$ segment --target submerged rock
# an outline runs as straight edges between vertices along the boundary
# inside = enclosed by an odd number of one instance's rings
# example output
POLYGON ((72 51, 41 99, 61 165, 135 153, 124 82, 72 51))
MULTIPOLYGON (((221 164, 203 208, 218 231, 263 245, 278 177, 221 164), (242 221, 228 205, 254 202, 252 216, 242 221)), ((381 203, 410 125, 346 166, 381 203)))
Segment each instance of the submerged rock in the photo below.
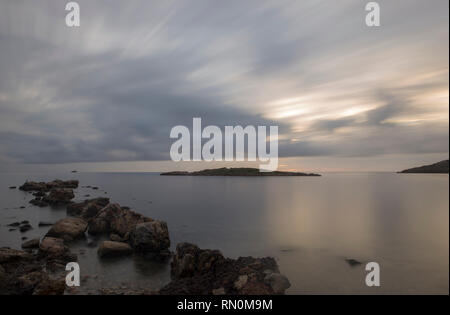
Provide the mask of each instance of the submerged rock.
POLYGON ((87 228, 87 222, 79 218, 66 218, 56 222, 50 229, 47 233, 47 236, 55 237, 64 239, 64 240, 69 242, 78 239, 84 238, 85 234, 84 234, 87 228))
POLYGON ((103 258, 106 257, 113 257, 126 256, 132 254, 133 251, 130 245, 126 243, 120 242, 109 241, 106 241, 102 242, 98 250, 98 255, 103 258))
POLYGON ((195 245, 187 243, 182 243, 177 245, 177 249, 171 264, 171 271, 172 281, 160 290, 160 294, 183 294, 194 295, 217 294, 260 295, 283 294, 290 285, 286 277, 280 274, 276 263, 274 259, 269 257, 264 258, 242 257, 235 260, 226 258, 217 250, 204 250, 199 248, 195 245))

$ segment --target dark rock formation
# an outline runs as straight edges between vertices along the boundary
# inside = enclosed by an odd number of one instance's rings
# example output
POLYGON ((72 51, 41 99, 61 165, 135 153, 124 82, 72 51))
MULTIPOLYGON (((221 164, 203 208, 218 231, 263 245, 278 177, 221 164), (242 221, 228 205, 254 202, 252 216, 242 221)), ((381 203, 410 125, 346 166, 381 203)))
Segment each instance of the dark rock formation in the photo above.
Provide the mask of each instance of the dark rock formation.
POLYGON ((205 250, 199 249, 196 245, 185 243, 177 244, 177 249, 171 265, 171 271, 172 281, 160 290, 160 294, 182 294, 195 295, 224 294, 254 295, 283 294, 290 284, 286 277, 279 273, 277 264, 274 259, 269 257, 265 258, 241 257, 236 260, 223 257, 219 250, 205 250))
POLYGON ((163 252, 167 250, 170 246, 170 241, 168 229, 166 222, 154 220, 154 221, 137 224, 130 234, 130 243, 135 250, 142 253, 154 253, 163 252))
POLYGON ((448 174, 449 172, 449 160, 445 160, 434 164, 422 166, 404 170, 398 173, 444 173, 448 174))
POLYGON ((151 221, 153 220, 142 215, 132 211, 122 209, 119 204, 108 204, 90 221, 88 231, 89 233, 94 235, 99 234, 109 234, 114 233, 127 240, 131 231, 133 231, 137 224, 151 221))
POLYGON ((47 236, 55 237, 60 238, 68 242, 78 239, 84 238, 85 234, 84 234, 87 228, 87 222, 79 218, 66 218, 56 222, 50 229, 47 234, 47 236))
POLYGON ((55 189, 51 189, 50 193, 42 198, 42 202, 43 201, 51 205, 55 205, 66 204, 70 203, 71 201, 75 196, 72 189, 60 188, 53 188, 55 189))
POLYGON ((256 168, 219 168, 217 169, 207 169, 199 171, 190 172, 182 171, 178 171, 161 173, 160 175, 185 176, 322 176, 319 174, 310 173, 292 172, 275 171, 267 172, 262 172, 256 168))
POLYGON ((39 260, 38 256, 22 251, 6 248, 0 248, 0 295, 49 295, 56 294, 60 295, 64 293, 65 287, 65 281, 62 272, 58 275, 54 274, 49 274, 45 267, 45 261, 39 260))
POLYGON ((52 189, 60 188, 64 188, 73 189, 78 187, 78 180, 70 180, 66 181, 58 180, 53 180, 55 181, 47 182, 37 182, 29 181, 25 182, 22 186, 19 187, 20 190, 27 191, 35 191, 48 192, 52 189))
POLYGON ((82 218, 87 221, 88 221, 95 217, 105 206, 109 204, 109 198, 94 198, 96 199, 91 199, 78 203, 72 203, 67 206, 67 214, 73 216, 82 218))

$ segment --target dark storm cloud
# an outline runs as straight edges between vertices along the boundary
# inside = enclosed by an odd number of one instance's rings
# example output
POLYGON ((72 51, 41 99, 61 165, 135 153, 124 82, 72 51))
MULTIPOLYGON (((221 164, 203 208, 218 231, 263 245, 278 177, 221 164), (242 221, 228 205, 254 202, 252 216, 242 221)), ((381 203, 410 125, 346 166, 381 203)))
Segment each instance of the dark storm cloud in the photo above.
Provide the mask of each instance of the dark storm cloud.
MULTIPOLYGON (((427 29, 439 39, 441 26, 449 19, 440 12, 449 5, 444 1, 437 1, 435 6, 421 13, 423 5, 418 1, 411 2, 385 3, 390 8, 383 17, 384 29, 368 34, 363 22, 363 3, 359 1, 345 1, 339 4, 319 1, 195 1, 78 1, 83 11, 80 29, 69 29, 64 24, 65 11, 62 3, 51 1, 0 2, 0 159, 27 163, 45 163, 146 160, 165 160, 169 158, 170 130, 176 125, 192 126, 192 117, 201 117, 204 125, 278 125, 285 139, 280 142, 280 156, 348 155, 363 156, 397 152, 401 153, 448 152, 448 121, 407 126, 394 122, 385 122, 406 114, 422 114, 426 109, 412 106, 411 95, 422 94, 445 87, 447 81, 427 82, 394 89, 389 78, 372 86, 361 88, 357 71, 348 71, 361 67, 361 71, 373 61, 383 59, 383 45, 399 39, 402 44, 427 40, 427 29), (284 93, 309 93, 314 90, 329 92, 328 86, 335 82, 337 86, 346 81, 352 97, 377 104, 375 108, 351 117, 315 119, 299 141, 290 141, 297 136, 291 121, 269 119, 270 112, 263 112, 261 105, 285 97, 284 93), (401 23, 393 12, 411 15, 411 19, 401 23), (346 127, 355 129, 354 133, 339 136, 339 131, 346 127), (331 137, 315 139, 317 134, 331 137), (368 47, 372 56, 366 61, 368 47), (410 38, 416 30, 419 36, 410 38)), ((448 42, 434 59, 440 67, 449 61, 442 56, 448 51, 448 42)), ((328 106, 331 111, 335 106, 331 101, 328 106)), ((409 56, 398 56, 400 61, 409 56)))

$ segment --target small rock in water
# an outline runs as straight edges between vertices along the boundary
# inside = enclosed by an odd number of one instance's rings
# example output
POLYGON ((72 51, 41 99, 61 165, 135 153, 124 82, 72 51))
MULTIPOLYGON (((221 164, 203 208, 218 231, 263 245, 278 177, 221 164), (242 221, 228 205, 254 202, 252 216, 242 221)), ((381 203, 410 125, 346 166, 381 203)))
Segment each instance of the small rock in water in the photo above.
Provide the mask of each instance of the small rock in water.
POLYGON ((27 207, 23 206, 18 207, 21 209, 25 209, 27 207))
POLYGON ((346 261, 349 265, 353 267, 354 266, 360 265, 362 263, 354 259, 346 259, 346 261))
POLYGON ((12 228, 8 230, 10 231, 8 232, 16 231, 17 229, 12 228))
POLYGON ((19 231, 23 233, 28 231, 32 229, 32 226, 29 224, 23 224, 25 225, 21 225, 19 229, 21 230, 19 231))
POLYGON ((16 227, 20 226, 20 223, 19 222, 15 222, 10 224, 6 225, 9 227, 16 227))
POLYGON ((16 189, 18 187, 14 186, 10 186, 9 189, 16 189))
POLYGON ((93 186, 95 187, 92 187, 93 190, 98 190, 100 188, 93 186))
POLYGON ((23 241, 29 239, 26 237, 21 237, 22 242, 23 241))
POLYGON ((25 220, 20 223, 22 224, 29 224, 29 221, 25 220))
POLYGON ((54 223, 42 221, 41 220, 38 224, 39 227, 51 226, 55 224, 54 223))

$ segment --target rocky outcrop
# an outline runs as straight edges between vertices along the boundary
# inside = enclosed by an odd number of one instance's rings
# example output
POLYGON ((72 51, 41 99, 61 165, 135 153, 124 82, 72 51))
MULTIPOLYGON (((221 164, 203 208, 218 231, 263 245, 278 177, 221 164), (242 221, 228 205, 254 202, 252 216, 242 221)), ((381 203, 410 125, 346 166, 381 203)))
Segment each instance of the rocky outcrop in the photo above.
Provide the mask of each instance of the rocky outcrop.
POLYGON ((55 205, 66 204, 70 203, 71 201, 75 196, 72 189, 60 188, 54 188, 56 189, 51 189, 51 190, 48 195, 42 197, 42 201, 47 203, 51 205, 55 205))
POLYGON ((274 259, 269 257, 264 258, 242 257, 235 260, 223 257, 219 250, 204 250, 200 249, 195 245, 187 243, 182 243, 177 245, 176 253, 171 264, 171 275, 173 280, 170 283, 160 290, 160 294, 177 294, 200 295, 214 294, 263 295, 284 294, 290 284, 286 277, 280 274, 276 263, 274 259))
POLYGON ((142 253, 161 253, 168 250, 170 246, 170 241, 168 229, 166 222, 154 220, 154 221, 137 224, 130 234, 130 243, 135 250, 142 253))
POLYGON ((62 188, 67 188, 72 189, 77 188, 79 183, 78 180, 70 180, 66 181, 58 180, 53 180, 55 181, 47 182, 37 182, 29 181, 25 182, 22 186, 19 187, 20 190, 27 191, 34 191, 47 192, 51 190, 51 189, 62 188))
POLYGON ((88 232, 93 235, 100 234, 116 234, 128 241, 130 231, 133 231, 137 224, 151 221, 153 220, 133 211, 123 209, 117 204, 109 204, 101 210, 89 223, 88 232))
POLYGON ((129 244, 123 242, 105 241, 103 242, 102 242, 98 250, 98 255, 103 258, 108 257, 115 257, 126 256, 132 254, 133 250, 129 244))
POLYGON ((39 246, 39 253, 42 258, 49 260, 56 261, 60 263, 64 263, 74 261, 78 260, 77 259, 76 255, 71 253, 68 247, 64 244, 64 240, 60 238, 48 237, 44 237, 39 246))
POLYGON ((37 256, 26 252, 7 248, 0 248, 0 295, 42 295, 63 294, 65 289, 65 282, 62 274, 59 276, 51 275, 47 272, 44 264, 39 260, 37 256))
POLYGON ((68 242, 78 239, 84 238, 85 234, 84 234, 88 226, 87 222, 82 219, 78 218, 66 218, 56 222, 50 229, 47 234, 47 236, 55 237, 60 238, 68 242))
POLYGON ((96 198, 94 199, 86 200, 82 202, 69 204, 67 207, 67 214, 73 216, 82 218, 87 221, 88 221, 95 217, 103 208, 109 204, 109 198, 96 198))

